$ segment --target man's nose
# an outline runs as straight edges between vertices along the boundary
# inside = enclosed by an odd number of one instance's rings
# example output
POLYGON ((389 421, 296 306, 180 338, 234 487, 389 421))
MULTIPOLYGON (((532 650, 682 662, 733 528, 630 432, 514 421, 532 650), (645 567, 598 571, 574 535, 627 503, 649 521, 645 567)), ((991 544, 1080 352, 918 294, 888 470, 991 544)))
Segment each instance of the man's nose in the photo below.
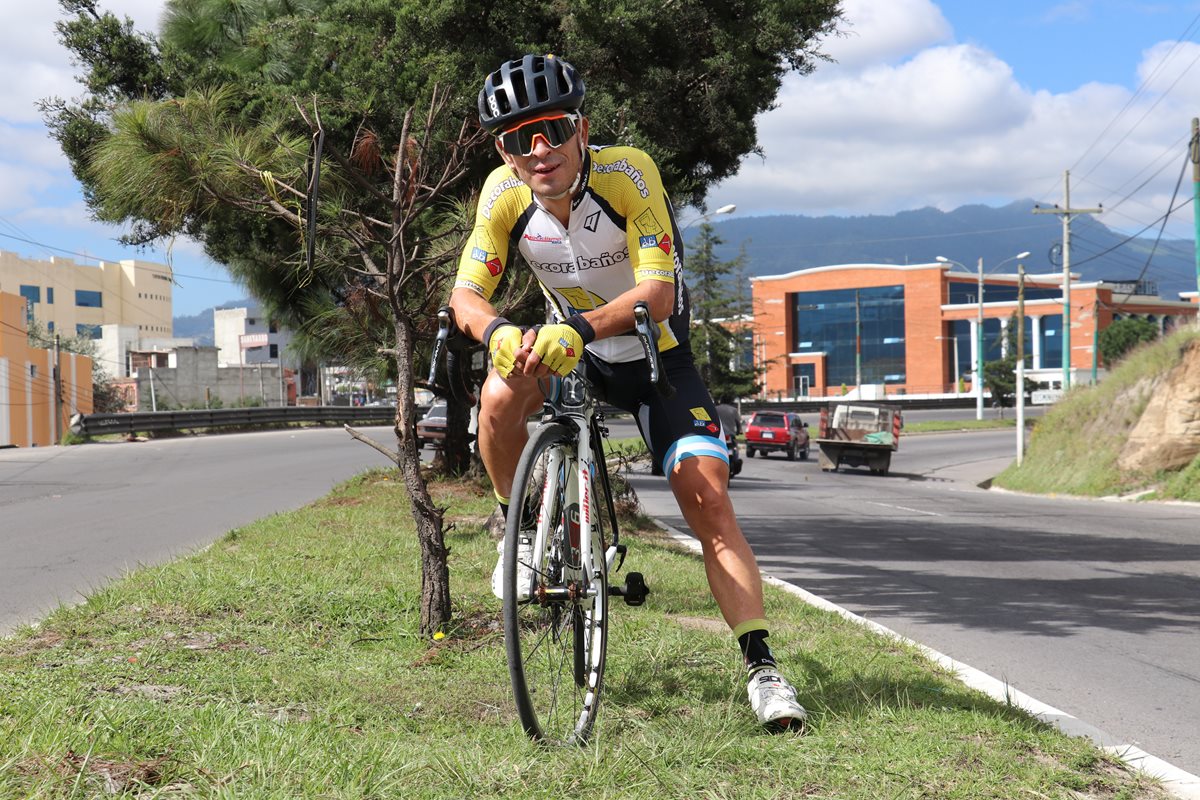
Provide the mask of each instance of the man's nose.
POLYGON ((545 136, 541 134, 535 134, 532 141, 532 146, 531 155, 538 158, 543 158, 554 150, 545 136))

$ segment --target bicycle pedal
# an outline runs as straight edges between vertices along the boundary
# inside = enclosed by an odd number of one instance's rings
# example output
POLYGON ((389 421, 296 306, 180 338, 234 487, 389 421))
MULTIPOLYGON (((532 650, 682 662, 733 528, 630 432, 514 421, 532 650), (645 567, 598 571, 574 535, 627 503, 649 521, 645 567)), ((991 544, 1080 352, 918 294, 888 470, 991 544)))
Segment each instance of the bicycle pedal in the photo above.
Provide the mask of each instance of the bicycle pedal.
POLYGON ((620 594, 623 598, 626 604, 632 606, 639 606, 644 604, 646 597, 650 592, 649 588, 646 584, 642 574, 637 572, 631 572, 626 575, 624 588, 620 594))

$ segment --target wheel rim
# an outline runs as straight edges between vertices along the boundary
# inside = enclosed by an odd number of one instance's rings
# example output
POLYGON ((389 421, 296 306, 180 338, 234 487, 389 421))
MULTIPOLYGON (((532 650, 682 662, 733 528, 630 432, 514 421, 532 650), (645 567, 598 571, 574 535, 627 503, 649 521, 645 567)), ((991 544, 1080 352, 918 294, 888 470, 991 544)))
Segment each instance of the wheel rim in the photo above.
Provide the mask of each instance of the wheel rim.
MULTIPOLYGON (((518 558, 507 559, 509 542, 516 540, 511 531, 506 533, 505 586, 505 636, 510 672, 518 714, 526 733, 536 740, 554 743, 586 743, 595 721, 603 673, 606 641, 607 588, 602 549, 592 557, 600 574, 589 581, 584 579, 579 551, 571 546, 571 519, 561 491, 550 491, 550 507, 544 510, 548 526, 541 571, 536 574, 535 587, 527 601, 515 600, 518 558)), ((518 467, 517 478, 526 480, 514 484, 513 503, 531 493, 541 499, 544 484, 536 469, 522 470, 524 463, 518 467)), ((555 443, 547 441, 543 451, 555 443)))

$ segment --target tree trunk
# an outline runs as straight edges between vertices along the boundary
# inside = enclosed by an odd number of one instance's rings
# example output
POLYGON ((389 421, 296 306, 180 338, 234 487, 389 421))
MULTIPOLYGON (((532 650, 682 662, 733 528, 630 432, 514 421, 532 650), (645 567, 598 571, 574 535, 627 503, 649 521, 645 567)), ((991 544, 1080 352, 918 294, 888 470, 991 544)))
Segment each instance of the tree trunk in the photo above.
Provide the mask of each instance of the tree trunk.
POLYGON ((416 409, 414 392, 413 359, 414 338, 411 320, 404 315, 395 321, 397 373, 397 400, 395 430, 400 458, 399 471, 409 495, 418 538, 421 547, 422 579, 420 629, 421 635, 430 636, 444 628, 451 615, 448 554, 444 538, 442 510, 434 505, 421 470, 420 458, 415 435, 416 409))

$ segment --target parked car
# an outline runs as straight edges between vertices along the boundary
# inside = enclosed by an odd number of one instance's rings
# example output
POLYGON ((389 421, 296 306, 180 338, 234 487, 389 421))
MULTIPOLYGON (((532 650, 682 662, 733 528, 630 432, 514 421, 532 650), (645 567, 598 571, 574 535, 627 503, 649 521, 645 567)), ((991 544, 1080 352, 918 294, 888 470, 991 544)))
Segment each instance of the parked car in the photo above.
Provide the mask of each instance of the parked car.
POLYGON ((445 440, 447 423, 447 407, 445 401, 439 401, 434 403, 416 425, 416 431, 419 448, 429 445, 439 446, 445 440))
POLYGON ((785 452, 789 460, 808 459, 810 447, 809 443, 808 424, 802 421, 797 413, 786 412, 760 411, 755 413, 747 427, 745 436, 747 457, 753 457, 760 452, 765 456, 771 452, 785 452))

